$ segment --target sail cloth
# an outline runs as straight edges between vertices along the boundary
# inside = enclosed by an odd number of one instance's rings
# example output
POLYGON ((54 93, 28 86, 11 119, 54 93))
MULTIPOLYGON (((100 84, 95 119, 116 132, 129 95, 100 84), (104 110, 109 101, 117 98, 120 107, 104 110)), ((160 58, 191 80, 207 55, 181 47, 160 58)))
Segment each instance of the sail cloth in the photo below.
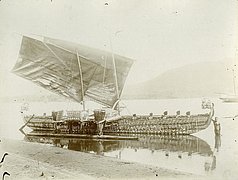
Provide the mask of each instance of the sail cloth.
POLYGON ((14 73, 39 85, 46 89, 47 89, 65 97, 80 103, 84 98, 93 100, 101 104, 111 107, 113 106, 120 96, 122 92, 126 78, 133 63, 133 60, 118 55, 114 55, 116 69, 113 64, 112 54, 108 52, 99 50, 76 44, 59 40, 48 38, 46 38, 42 41, 34 39, 29 37, 23 36, 18 60, 13 69, 14 73), (81 68, 83 86, 82 87, 80 70, 81 68), (116 84, 115 78, 117 78, 117 85, 116 84), (117 87, 118 85, 118 95, 117 92, 117 87))

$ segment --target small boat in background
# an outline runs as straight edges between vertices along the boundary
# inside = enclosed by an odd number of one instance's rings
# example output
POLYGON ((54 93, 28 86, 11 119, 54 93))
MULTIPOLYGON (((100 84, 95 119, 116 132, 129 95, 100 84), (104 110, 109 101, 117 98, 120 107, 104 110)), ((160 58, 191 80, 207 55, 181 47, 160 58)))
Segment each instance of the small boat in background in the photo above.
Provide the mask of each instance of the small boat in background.
POLYGON ((219 98, 224 102, 229 103, 237 103, 238 101, 238 95, 223 95, 219 98))
POLYGON ((220 99, 224 102, 229 103, 238 103, 238 96, 236 88, 237 88, 236 85, 236 72, 235 74, 236 65, 234 65, 234 67, 230 70, 232 70, 233 84, 233 88, 234 94, 227 94, 221 95, 220 99))

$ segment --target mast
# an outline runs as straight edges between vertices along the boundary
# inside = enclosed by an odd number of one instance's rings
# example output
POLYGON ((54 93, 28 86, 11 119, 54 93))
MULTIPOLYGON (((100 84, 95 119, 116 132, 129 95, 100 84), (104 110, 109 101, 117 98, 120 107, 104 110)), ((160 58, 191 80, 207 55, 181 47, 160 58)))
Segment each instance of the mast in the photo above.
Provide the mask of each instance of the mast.
POLYGON ((104 66, 103 79, 103 86, 105 82, 106 70, 107 63, 106 60, 108 60, 104 58, 104 55, 102 58, 104 61, 104 66))
POLYGON ((111 37, 110 39, 110 43, 111 49, 112 59, 113 63, 114 75, 116 87, 117 98, 118 104, 118 112, 120 115, 119 101, 120 101, 119 94, 118 82, 117 77, 117 72, 115 63, 115 59, 112 45, 111 41, 111 37))
POLYGON ((81 93, 82 97, 83 109, 85 112, 85 108, 84 93, 83 83, 82 74, 82 70, 80 61, 78 51, 77 52, 77 57, 79 69, 80 80, 81 84, 81 93))

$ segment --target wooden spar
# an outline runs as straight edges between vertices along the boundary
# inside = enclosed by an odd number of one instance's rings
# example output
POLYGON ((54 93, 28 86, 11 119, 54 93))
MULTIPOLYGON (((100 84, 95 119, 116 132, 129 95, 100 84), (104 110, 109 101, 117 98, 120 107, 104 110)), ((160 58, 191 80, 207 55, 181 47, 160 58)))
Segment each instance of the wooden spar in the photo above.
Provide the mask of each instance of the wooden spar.
POLYGON ((120 100, 118 99, 114 104, 112 108, 113 109, 115 109, 116 105, 118 105, 120 100))
POLYGON ((81 86, 81 90, 82 100, 83 106, 83 110, 85 110, 84 94, 83 84, 82 73, 81 65, 78 53, 78 50, 77 52, 77 58, 79 67, 79 71, 81 86))
MULTIPOLYGON (((111 41, 111 40, 110 38, 110 42, 112 57, 113 62, 114 74, 116 87, 117 99, 119 101, 119 91, 118 86, 117 73, 116 69, 115 60, 113 49, 111 41)), ((120 114, 119 102, 118 103, 118 113, 120 114)))
POLYGON ((66 70, 70 70, 66 64, 64 62, 52 49, 44 42, 43 43, 50 52, 62 63, 64 64, 64 66, 68 69, 66 70))
POLYGON ((23 134, 26 135, 24 131, 22 130, 26 127, 24 126, 28 126, 27 125, 34 117, 34 113, 27 121, 24 125, 20 127, 19 131, 23 134))
POLYGON ((27 134, 27 136, 31 136, 46 137, 58 137, 63 138, 61 137, 68 138, 75 138, 92 139, 99 139, 116 140, 138 140, 138 137, 122 136, 106 135, 96 135, 80 134, 63 134, 49 133, 45 132, 41 133, 37 132, 31 132, 27 134))

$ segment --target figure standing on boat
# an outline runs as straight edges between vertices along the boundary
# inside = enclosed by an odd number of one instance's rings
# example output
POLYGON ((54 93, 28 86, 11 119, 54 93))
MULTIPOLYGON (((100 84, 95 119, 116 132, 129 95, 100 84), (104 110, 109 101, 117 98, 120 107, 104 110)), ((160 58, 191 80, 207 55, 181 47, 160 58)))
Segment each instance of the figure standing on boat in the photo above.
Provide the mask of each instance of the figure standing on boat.
POLYGON ((221 127, 220 126, 220 122, 219 124, 217 120, 219 119, 216 117, 215 116, 215 120, 212 120, 214 125, 214 131, 215 135, 220 135, 221 127))

